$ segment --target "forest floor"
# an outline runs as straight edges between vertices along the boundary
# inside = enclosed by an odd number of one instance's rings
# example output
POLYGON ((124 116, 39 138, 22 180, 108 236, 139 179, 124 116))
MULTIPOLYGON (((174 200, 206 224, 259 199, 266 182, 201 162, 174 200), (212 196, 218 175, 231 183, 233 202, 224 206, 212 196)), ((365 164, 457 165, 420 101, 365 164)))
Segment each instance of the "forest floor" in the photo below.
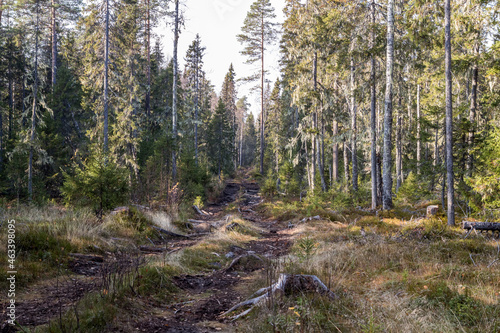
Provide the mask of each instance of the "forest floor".
MULTIPOLYGON (((258 182, 247 171, 228 181, 218 201, 204 206, 202 214, 192 212, 180 222, 174 223, 164 215, 150 210, 132 209, 110 216, 106 222, 90 222, 82 228, 83 217, 58 209, 55 218, 35 212, 28 216, 19 216, 21 232, 18 238, 22 251, 19 256, 19 290, 16 294, 17 329, 7 325, 0 326, 0 332, 22 331, 31 332, 363 332, 500 332, 500 244, 491 234, 466 234, 458 228, 447 228, 438 218, 424 219, 425 205, 386 212, 373 212, 360 208, 332 209, 331 203, 325 202, 262 198, 258 182), (276 282, 281 273, 317 275, 335 294, 337 299, 332 300, 317 293, 286 294, 269 300, 238 320, 231 319, 244 309, 223 315, 233 306, 251 297, 255 291, 276 282), (182 236, 162 233, 163 229, 182 236)), ((7 299, 3 293, 0 297, 3 325, 7 299)))

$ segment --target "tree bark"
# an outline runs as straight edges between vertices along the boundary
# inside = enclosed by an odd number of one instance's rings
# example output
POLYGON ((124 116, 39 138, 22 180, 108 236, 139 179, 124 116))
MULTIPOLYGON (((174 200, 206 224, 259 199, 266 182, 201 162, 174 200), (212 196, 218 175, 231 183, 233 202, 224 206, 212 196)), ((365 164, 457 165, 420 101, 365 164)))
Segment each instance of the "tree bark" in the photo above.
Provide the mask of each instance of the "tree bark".
POLYGON ((452 97, 452 86, 451 63, 451 45, 450 20, 451 11, 450 0, 445 0, 445 63, 446 85, 446 155, 447 185, 448 189, 447 208, 448 225, 455 226, 454 191, 453 153, 453 130, 452 97))
POLYGON ((417 157, 417 174, 421 174, 421 120, 420 99, 420 86, 418 83, 417 88, 417 128, 416 132, 417 142, 417 153, 416 151, 417 157))
POLYGON ((33 94, 32 117, 31 125, 30 142, 29 158, 28 173, 28 189, 29 201, 31 202, 33 198, 33 147, 35 138, 36 120, 36 111, 38 88, 38 54, 39 40, 38 36, 39 32, 39 0, 36 3, 36 17, 35 40, 35 54, 34 75, 33 94))
MULTIPOLYGON (((402 184, 402 179, 401 175, 402 171, 402 101, 401 103, 402 97, 401 89, 400 87, 399 92, 397 113, 396 134, 396 180, 397 178, 396 187, 396 191, 397 193, 402 184)), ((399 86, 403 84, 400 76, 399 86)))
POLYGON ((351 87, 350 91, 351 97, 351 129, 352 131, 351 140, 352 166, 352 183, 354 191, 358 191, 358 176, 357 153, 357 109, 355 97, 355 70, 354 61, 351 57, 350 69, 351 79, 351 87))
POLYGON ((338 182, 338 156, 339 146, 336 140, 337 140, 338 132, 338 123, 335 119, 333 122, 333 137, 335 141, 333 144, 332 163, 332 178, 333 182, 338 182))
POLYGON ((104 126, 103 133, 104 137, 103 142, 104 146, 103 149, 106 156, 108 149, 108 84, 109 50, 109 0, 106 0, 105 7, 105 56, 104 63, 105 67, 104 80, 104 126))
MULTIPOLYGON (((321 181, 322 191, 325 192, 326 190, 326 184, 324 176, 324 171, 322 161, 321 152, 321 148, 319 140, 318 127, 318 118, 317 105, 314 113, 313 118, 315 134, 314 135, 316 150, 316 159, 321 181)), ((316 51, 314 58, 314 90, 317 91, 317 53, 316 51)))
POLYGON ((56 83, 57 65, 57 35, 56 16, 56 12, 57 0, 51 0, 51 19, 52 47, 52 60, 51 64, 52 80, 52 87, 54 88, 56 83))
POLYGON ((178 52, 179 26, 179 0, 175 0, 174 37, 173 64, 173 86, 172 91, 173 95, 172 110, 172 137, 173 141, 172 160, 172 179, 175 181, 177 177, 177 165, 176 161, 177 145, 177 135, 178 137, 177 128, 177 94, 178 64, 177 54, 178 52))
POLYGON ((263 162, 264 158, 264 131, 265 127, 264 124, 265 120, 264 111, 264 73, 265 75, 264 68, 264 50, 265 52, 264 45, 265 39, 264 22, 264 11, 261 14, 261 121, 260 128, 261 126, 260 135, 260 173, 264 176, 264 166, 263 162))
MULTIPOLYGON (((473 164, 474 162, 474 157, 472 153, 474 142, 476 120, 477 100, 478 78, 478 65, 476 60, 473 66, 472 71, 471 102, 469 112, 469 120, 471 128, 468 134, 468 148, 467 165, 467 169, 469 176, 472 175, 473 164)), ((475 47, 475 54, 477 58, 479 51, 479 47, 477 44, 475 47)))
MULTIPOLYGON (((371 62, 371 117, 370 121, 371 129, 371 169, 372 201, 371 209, 376 209, 377 205, 377 177, 376 154, 376 142, 377 138, 376 129, 376 124, 377 120, 376 113, 376 75, 375 58, 372 50, 370 62, 371 62)), ((372 0, 371 7, 372 24, 375 25, 375 2, 376 1, 372 0)), ((371 33, 371 45, 373 49, 375 40, 375 32, 373 26, 371 33)))
POLYGON ((348 186, 349 180, 349 162, 348 145, 345 139, 344 138, 343 144, 344 170, 344 177, 346 186, 348 186))
POLYGON ((151 108, 150 104, 151 86, 151 55, 150 48, 151 50, 150 39, 151 35, 150 16, 150 0, 146 0, 146 46, 147 68, 147 86, 145 100, 146 116, 149 121, 150 112, 151 108))
POLYGON ((384 140, 383 163, 383 209, 387 210, 393 208, 392 193, 392 88, 393 68, 394 46, 394 0, 389 0, 387 16, 387 47, 386 84, 385 101, 384 124, 384 140))

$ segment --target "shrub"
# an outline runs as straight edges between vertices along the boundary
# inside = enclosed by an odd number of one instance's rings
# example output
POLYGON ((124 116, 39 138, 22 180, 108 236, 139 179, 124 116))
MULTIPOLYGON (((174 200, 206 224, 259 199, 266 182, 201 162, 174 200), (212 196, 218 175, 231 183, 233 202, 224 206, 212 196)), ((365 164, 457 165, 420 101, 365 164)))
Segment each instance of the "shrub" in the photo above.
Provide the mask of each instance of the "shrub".
POLYGON ((427 183, 420 179, 412 172, 410 172, 407 178, 399 189, 396 196, 395 203, 398 205, 412 205, 429 195, 427 183))

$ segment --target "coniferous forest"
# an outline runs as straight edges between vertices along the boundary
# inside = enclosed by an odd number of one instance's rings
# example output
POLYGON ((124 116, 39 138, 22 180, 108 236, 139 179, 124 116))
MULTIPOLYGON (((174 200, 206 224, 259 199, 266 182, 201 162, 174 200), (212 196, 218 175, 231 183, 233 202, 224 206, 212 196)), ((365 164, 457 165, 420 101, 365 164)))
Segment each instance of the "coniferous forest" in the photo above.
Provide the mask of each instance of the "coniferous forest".
MULTIPOLYGON (((244 8, 247 15, 233 34, 244 62, 225 56, 225 50, 206 47, 200 31, 185 32, 190 0, 0 0, 0 203, 1 277, 2 332, 500 332, 500 2, 491 0, 282 0, 277 8, 274 0, 214 1, 216 8, 244 8), (211 82, 212 64, 206 61, 207 53, 217 53, 228 70, 220 87, 211 82), (272 64, 269 50, 279 50, 279 64, 272 64), (180 52, 179 43, 192 39, 186 52, 180 52), (246 66, 250 73, 236 70, 246 66)), ((206 26, 216 19, 206 16, 206 26)))

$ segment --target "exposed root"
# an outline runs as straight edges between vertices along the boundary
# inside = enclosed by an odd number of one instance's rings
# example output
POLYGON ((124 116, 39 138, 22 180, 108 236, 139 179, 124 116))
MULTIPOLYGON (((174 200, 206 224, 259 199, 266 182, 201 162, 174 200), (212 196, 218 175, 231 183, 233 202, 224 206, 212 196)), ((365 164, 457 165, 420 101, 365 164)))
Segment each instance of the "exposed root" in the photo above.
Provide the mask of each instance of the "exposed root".
POLYGON ((303 292, 307 291, 311 292, 315 292, 328 297, 333 300, 337 297, 316 275, 300 275, 280 274, 278 281, 269 287, 262 288, 252 295, 253 298, 251 298, 234 306, 221 315, 225 316, 238 309, 243 307, 250 306, 250 308, 231 318, 233 321, 250 313, 253 308, 260 305, 275 294, 279 292, 287 295, 299 292, 303 292))

